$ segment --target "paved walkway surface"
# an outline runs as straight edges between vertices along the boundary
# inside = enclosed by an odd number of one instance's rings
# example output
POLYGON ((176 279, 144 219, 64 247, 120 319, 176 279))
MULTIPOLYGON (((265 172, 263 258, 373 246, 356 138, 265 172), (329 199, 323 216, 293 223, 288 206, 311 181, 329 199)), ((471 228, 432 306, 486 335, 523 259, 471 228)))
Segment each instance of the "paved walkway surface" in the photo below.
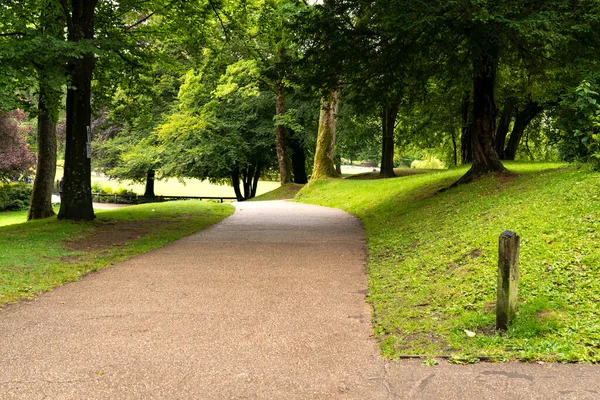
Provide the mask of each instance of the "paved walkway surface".
POLYGON ((0 310, 0 399, 409 399, 505 399, 509 398, 570 399, 600 398, 600 370, 597 366, 514 364, 441 365, 429 368, 417 360, 392 362, 381 360, 370 326, 370 308, 365 304, 364 239, 360 222, 342 211, 286 202, 238 203, 236 214, 221 223, 165 247, 108 268, 31 300, 0 310))

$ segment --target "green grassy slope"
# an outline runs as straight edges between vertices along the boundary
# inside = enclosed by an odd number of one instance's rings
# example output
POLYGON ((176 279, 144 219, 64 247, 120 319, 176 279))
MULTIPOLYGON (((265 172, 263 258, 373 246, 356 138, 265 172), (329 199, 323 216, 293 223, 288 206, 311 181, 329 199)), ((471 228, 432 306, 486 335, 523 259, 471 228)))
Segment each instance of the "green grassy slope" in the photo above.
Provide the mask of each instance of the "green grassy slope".
POLYGON ((259 201, 278 200, 282 200, 293 199, 298 192, 304 185, 300 184, 290 183, 280 186, 275 189, 258 196, 252 199, 247 200, 250 201, 259 201))
POLYGON ((600 362, 600 240, 600 173, 552 164, 531 164, 509 163, 508 167, 519 174, 510 178, 489 176, 474 183, 436 194, 437 190, 450 184, 465 172, 464 168, 431 174, 374 181, 333 180, 311 184, 299 193, 297 201, 342 208, 361 218, 365 227, 368 243, 369 300, 374 306, 374 330, 381 343, 383 353, 391 358, 406 354, 434 355, 452 355, 458 360, 476 356, 490 356, 494 359, 600 362), (508 228, 521 236, 519 314, 504 336, 494 333, 498 236, 508 228), (475 332, 475 337, 469 337, 464 330, 475 332))
POLYGON ((86 273, 165 245, 170 242, 204 228, 221 220, 233 213, 234 208, 230 205, 197 201, 177 201, 172 202, 148 204, 111 210, 96 210, 97 218, 91 222, 80 222, 60 221, 54 218, 4 226, 0 226, 0 305, 29 297, 76 279, 86 273), (89 247, 82 246, 81 240, 89 247))

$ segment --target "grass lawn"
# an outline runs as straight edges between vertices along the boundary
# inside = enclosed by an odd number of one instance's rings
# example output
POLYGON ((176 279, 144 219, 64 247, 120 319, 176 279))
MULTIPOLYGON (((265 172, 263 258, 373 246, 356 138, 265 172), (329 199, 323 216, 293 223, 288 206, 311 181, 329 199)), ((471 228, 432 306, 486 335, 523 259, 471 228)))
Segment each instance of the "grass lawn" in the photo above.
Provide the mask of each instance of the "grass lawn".
MULTIPOLYGON (((60 221, 54 218, 23 223, 0 226, 0 305, 27 298, 74 280, 87 273, 159 247, 217 222, 234 212, 232 205, 198 201, 177 201, 173 202, 146 204, 111 210, 96 210, 97 218, 91 222, 80 222, 60 221)), ((5 222, 8 217, 0 216, 0 221, 5 222)), ((16 213, 26 216, 26 212, 16 213)))
POLYGON ((247 200, 250 201, 259 201, 278 200, 282 200, 293 199, 300 189, 301 190, 304 185, 300 184, 290 183, 285 185, 281 186, 271 191, 255 197, 255 198, 247 200))
POLYGON ((600 362, 600 191, 600 174, 585 168, 567 167, 561 164, 507 163, 507 168, 519 174, 512 176, 488 176, 474 183, 436 194, 438 190, 449 185, 465 172, 465 167, 441 172, 383 180, 333 180, 316 182, 304 188, 295 199, 299 201, 341 208, 361 218, 366 231, 368 251, 369 300, 374 308, 374 331, 380 341, 383 354, 392 359, 404 355, 451 355, 456 362, 475 360, 478 355, 497 360, 511 359, 574 362, 600 362), (494 332, 498 236, 506 229, 514 230, 521 237, 519 313, 505 335, 494 332), (466 331, 476 332, 471 338, 466 331))
MULTIPOLYGON (((155 194, 166 196, 211 196, 236 197, 232 187, 227 185, 220 185, 212 184, 206 180, 202 181, 197 179, 185 179, 181 182, 175 178, 171 178, 168 180, 155 180, 155 194)), ((104 187, 109 187, 114 191, 120 188, 124 188, 133 191, 139 195, 143 194, 145 190, 145 185, 133 183, 132 181, 126 180, 121 181, 108 179, 109 178, 92 175, 92 184, 98 183, 104 187)), ((281 186, 279 182, 260 180, 257 189, 257 195, 269 192, 281 186)), ((55 180, 59 180, 63 175, 63 168, 58 166, 55 180)))

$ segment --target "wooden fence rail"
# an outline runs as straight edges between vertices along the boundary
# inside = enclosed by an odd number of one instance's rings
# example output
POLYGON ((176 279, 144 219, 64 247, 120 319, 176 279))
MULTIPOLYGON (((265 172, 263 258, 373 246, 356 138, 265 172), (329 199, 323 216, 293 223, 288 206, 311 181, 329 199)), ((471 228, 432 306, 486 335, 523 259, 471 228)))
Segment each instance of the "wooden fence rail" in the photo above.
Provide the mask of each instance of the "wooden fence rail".
POLYGON ((129 203, 137 204, 142 200, 150 202, 159 202, 173 200, 196 199, 205 200, 218 200, 222 203, 226 200, 236 200, 236 197, 218 196, 156 196, 152 198, 148 198, 143 196, 122 194, 112 194, 96 193, 92 193, 93 197, 98 200, 102 197, 111 198, 113 199, 115 203, 119 203, 119 197, 129 203))

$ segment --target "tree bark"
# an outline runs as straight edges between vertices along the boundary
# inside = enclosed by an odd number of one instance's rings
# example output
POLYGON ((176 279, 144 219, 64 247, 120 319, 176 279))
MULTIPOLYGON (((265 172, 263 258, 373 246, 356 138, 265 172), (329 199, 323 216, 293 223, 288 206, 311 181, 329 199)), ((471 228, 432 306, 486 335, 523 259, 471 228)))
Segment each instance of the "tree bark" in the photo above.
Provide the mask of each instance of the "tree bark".
POLYGON ((304 149, 302 145, 299 140, 295 137, 295 133, 289 136, 289 143, 291 150, 291 155, 293 178, 294 183, 303 184, 308 183, 308 179, 306 171, 306 157, 304 149))
MULTIPOLYGON (((57 79, 64 79, 65 71, 61 61, 55 60, 37 66, 39 86, 38 101, 38 120, 37 135, 38 145, 36 174, 27 219, 30 220, 47 218, 55 215, 52 206, 52 193, 56 171, 57 147, 57 141, 56 128, 62 91, 52 80, 57 79)), ((64 37, 64 17, 58 4, 54 3, 49 3, 42 9, 40 26, 44 35, 59 37, 64 37)))
POLYGON ((457 148, 456 133, 454 129, 452 129, 451 136, 453 147, 453 165, 456 166, 458 165, 458 156, 457 152, 458 150, 457 148))
POLYGON ((334 160, 336 121, 335 116, 338 110, 338 91, 333 91, 321 99, 321 107, 318 132, 317 137, 317 144, 314 159, 313 170, 311 180, 314 180, 325 177, 338 177, 334 164, 334 160))
MULTIPOLYGON (((280 176, 280 181, 282 185, 285 184, 290 183, 291 179, 291 174, 286 146, 286 130, 284 126, 279 124, 275 126, 276 134, 276 146, 280 176)), ((285 113, 285 88, 282 82, 277 86, 276 99, 276 116, 282 117, 285 113)))
POLYGON ((393 160, 394 156, 394 131, 398 110, 398 104, 393 104, 390 106, 384 106, 382 112, 382 158, 380 171, 380 175, 386 177, 395 177, 393 160))
POLYGON ((60 93, 50 87, 45 83, 45 79, 43 71, 39 71, 41 76, 40 80, 38 106, 38 126, 37 130, 38 146, 36 174, 34 182, 30 205, 28 212, 27 220, 40 219, 47 218, 55 215, 52 206, 52 192, 56 170, 57 145, 56 134, 56 127, 58 116, 58 104, 60 97, 60 93))
POLYGON ((474 79, 473 80, 474 87, 473 106, 473 125, 471 135, 472 157, 472 165, 469 171, 454 184, 452 186, 470 182, 477 177, 492 172, 507 172, 505 168, 498 157, 493 147, 493 143, 495 128, 495 120, 497 112, 494 94, 494 89, 498 59, 497 55, 486 54, 475 58, 473 62, 474 79))
MULTIPOLYGON (((83 220, 93 220, 95 216, 92 204, 91 183, 91 163, 87 153, 88 131, 91 121, 91 83, 95 62, 95 54, 87 53, 78 58, 74 58, 69 61, 70 86, 67 91, 66 114, 66 142, 63 193, 60 210, 58 215, 58 219, 83 220)), ((94 38, 94 12, 97 0, 71 0, 71 12, 65 14, 68 21, 68 40, 74 42, 94 38)), ((65 1, 65 11, 69 10, 65 1)))
POLYGON ((257 188, 261 172, 261 167, 260 163, 257 163, 255 167, 254 175, 252 185, 251 198, 254 198, 256 195, 257 188))
POLYGON ((241 192, 240 187, 240 177, 239 168, 236 166, 231 173, 231 178, 232 186, 234 190, 237 200, 241 202, 245 200, 244 197, 241 192))
POLYGON ((155 170, 151 169, 147 171, 147 175, 145 188, 145 192, 143 196, 143 197, 148 198, 152 198, 156 197, 155 194, 155 170))
POLYGON ((470 94, 466 92, 462 105, 462 120, 461 143, 461 160, 462 164, 467 164, 472 162, 472 148, 471 143, 472 121, 472 114, 471 107, 470 94))
POLYGON ((497 129, 495 134, 494 141, 494 148, 497 154, 500 159, 505 159, 504 153, 504 149, 511 121, 513 115, 514 107, 514 101, 511 99, 507 99, 500 117, 497 129))
POLYGON ((536 116, 544 110, 537 102, 531 101, 524 107, 523 112, 518 112, 515 121, 508 143, 503 153, 504 157, 503 159, 510 160, 514 160, 518 149, 519 144, 523 136, 525 129, 536 116))

